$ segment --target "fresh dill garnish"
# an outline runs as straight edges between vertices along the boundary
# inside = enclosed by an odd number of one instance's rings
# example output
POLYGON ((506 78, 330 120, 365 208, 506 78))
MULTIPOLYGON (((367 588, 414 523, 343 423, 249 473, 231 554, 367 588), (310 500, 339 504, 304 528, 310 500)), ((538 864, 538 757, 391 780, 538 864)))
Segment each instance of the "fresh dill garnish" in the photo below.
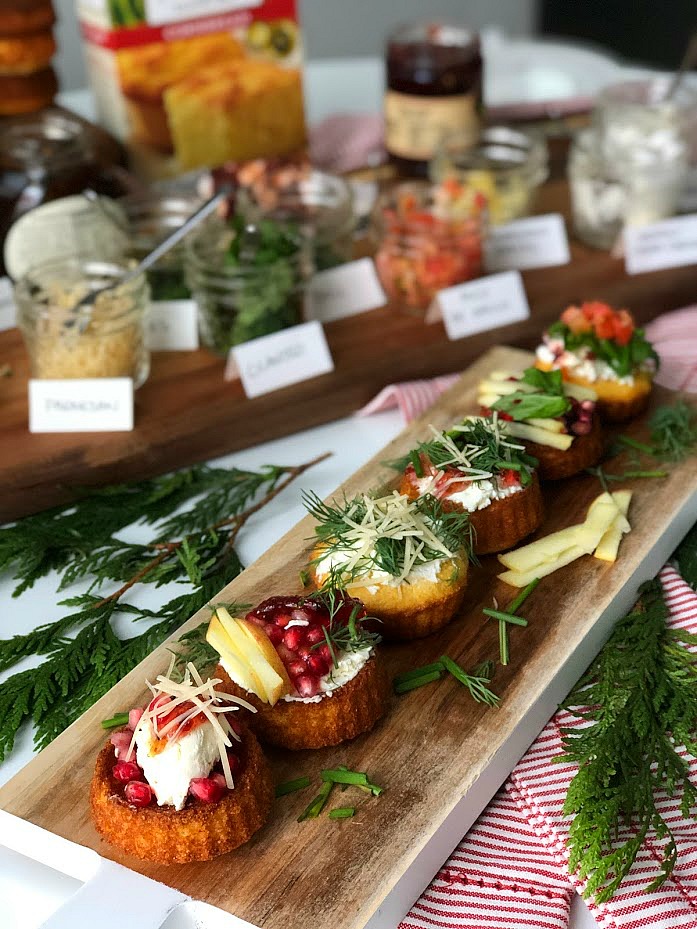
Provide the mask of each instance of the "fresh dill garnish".
POLYGON ((673 462, 682 460, 690 454, 697 446, 697 411, 694 406, 682 400, 678 400, 675 404, 659 406, 649 420, 650 434, 654 449, 653 453, 654 457, 664 460, 673 462))
POLYGON ((359 585, 375 571, 384 573, 400 582, 406 579, 414 568, 435 561, 469 556, 472 550, 472 529, 467 512, 445 511, 440 501, 428 494, 411 501, 396 492, 378 498, 364 493, 350 500, 324 502, 312 492, 304 494, 304 505, 317 522, 315 533, 321 550, 312 563, 317 567, 326 562, 328 566, 321 574, 322 586, 348 588, 359 585))
POLYGON ((434 483, 438 476, 437 472, 453 469, 460 472, 463 480, 477 481, 488 480, 506 470, 514 470, 519 473, 522 486, 526 486, 530 483, 537 460, 526 453, 525 448, 520 442, 507 434, 506 423, 495 414, 490 418, 474 417, 466 419, 441 433, 431 426, 432 438, 421 443, 402 458, 388 464, 400 471, 412 463, 417 479, 424 476, 422 457, 435 469, 434 483))
POLYGON ((339 582, 333 569, 330 573, 330 583, 312 594, 307 598, 322 604, 328 610, 330 621, 328 626, 323 627, 324 641, 311 646, 311 651, 326 643, 331 653, 334 668, 338 667, 337 653, 356 653, 374 647, 382 640, 379 634, 364 627, 365 621, 380 622, 376 618, 358 615, 364 610, 360 601, 352 601, 338 586, 339 582), (342 615, 350 604, 351 608, 345 622, 342 615))
POLYGON ((487 687, 492 676, 486 673, 489 667, 482 665, 478 670, 479 674, 468 674, 463 668, 447 655, 443 655, 440 659, 445 669, 457 680, 466 687, 474 700, 489 706, 497 706, 501 699, 487 687))
POLYGON ((697 645, 697 636, 666 624, 669 616, 659 579, 642 585, 638 607, 619 621, 607 644, 565 701, 568 710, 587 724, 562 730, 564 754, 556 760, 577 762, 579 769, 569 787, 564 807, 565 814, 574 817, 569 827, 570 872, 587 883, 584 894, 599 903, 609 900, 629 872, 646 838, 651 834, 654 853, 660 856, 658 872, 646 890, 658 889, 670 875, 677 861, 677 848, 671 828, 661 813, 660 790, 681 798, 681 816, 691 819, 697 800, 697 791, 689 780, 689 764, 681 750, 682 744, 693 757, 697 754, 697 656, 687 647, 697 645))

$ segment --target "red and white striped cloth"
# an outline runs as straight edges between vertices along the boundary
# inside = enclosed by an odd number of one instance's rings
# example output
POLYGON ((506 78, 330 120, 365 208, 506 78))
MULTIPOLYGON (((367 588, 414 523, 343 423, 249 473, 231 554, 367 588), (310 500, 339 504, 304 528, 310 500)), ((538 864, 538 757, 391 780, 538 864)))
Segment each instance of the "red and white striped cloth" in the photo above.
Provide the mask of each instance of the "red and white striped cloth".
MULTIPOLYGON (((646 336, 656 349, 661 359, 661 365, 656 379, 657 383, 672 389, 697 393, 697 306, 690 306, 658 317, 645 328, 646 336)), ((434 404, 442 393, 455 383, 459 375, 452 374, 425 380, 417 380, 388 385, 372 400, 358 412, 358 416, 365 416, 399 407, 406 422, 410 422, 434 404)))
MULTIPOLYGON (((552 762, 561 752, 561 728, 587 724, 562 710, 548 724, 491 803, 402 922, 400 929, 549 929, 564 929, 568 925, 571 894, 584 887, 567 873, 569 819, 561 813, 568 787, 577 766, 552 762)), ((664 794, 658 798, 658 807, 674 833, 678 847, 678 863, 670 879, 658 890, 647 894, 645 888, 658 869, 659 857, 655 838, 646 840, 629 874, 610 903, 589 906, 598 924, 609 929, 638 929, 649 926, 658 929, 697 929, 697 823, 682 818, 679 801, 664 794)), ((666 566, 660 574, 674 626, 697 633, 697 596, 672 567, 666 566)), ((693 782, 697 779, 697 761, 690 759, 690 770, 693 782)))

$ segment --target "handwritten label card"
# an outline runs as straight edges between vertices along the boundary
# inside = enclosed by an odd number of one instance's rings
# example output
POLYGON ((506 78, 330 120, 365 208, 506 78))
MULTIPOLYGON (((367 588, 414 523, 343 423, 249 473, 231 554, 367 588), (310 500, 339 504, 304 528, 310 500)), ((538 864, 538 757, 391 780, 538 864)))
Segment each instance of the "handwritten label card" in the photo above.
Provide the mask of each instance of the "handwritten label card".
POLYGON ((192 300, 173 300, 151 301, 148 317, 148 346, 151 351, 188 351, 195 350, 199 347, 196 303, 192 300))
POLYGON ((231 349, 225 375, 226 381, 239 377, 247 397, 253 398, 334 370, 334 365, 322 326, 318 321, 310 321, 242 344, 231 349))
POLYGON ((490 228, 484 245, 485 267, 491 272, 549 267, 567 264, 570 260, 570 254, 564 219, 560 214, 547 214, 513 221, 507 224, 490 228))
POLYGON ((366 257, 317 273, 312 280, 306 293, 306 313, 309 318, 325 322, 365 312, 382 306, 387 302, 387 298, 380 284, 373 261, 366 257))
POLYGON ((520 273, 515 270, 485 277, 439 291, 436 299, 449 339, 454 340, 514 323, 529 318, 530 311, 520 273))
POLYGON ((636 274, 692 264, 697 264, 697 213, 665 220, 645 226, 628 226, 624 231, 625 266, 628 274, 636 274))
POLYGON ((8 277, 0 277, 0 331, 16 327, 16 311, 12 283, 8 277))
POLYGON ((28 387, 29 409, 29 432, 37 433, 131 431, 133 427, 133 381, 129 378, 90 378, 92 379, 29 380, 28 387))

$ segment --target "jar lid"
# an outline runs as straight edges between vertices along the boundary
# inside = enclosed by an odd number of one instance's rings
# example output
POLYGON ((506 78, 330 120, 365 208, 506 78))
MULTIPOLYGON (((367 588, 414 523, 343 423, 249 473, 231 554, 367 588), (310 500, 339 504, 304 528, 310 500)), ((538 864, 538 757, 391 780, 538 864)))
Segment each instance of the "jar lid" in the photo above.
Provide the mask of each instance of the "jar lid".
POLYGON ((81 163, 91 155, 88 134, 84 126, 79 122, 54 111, 49 110, 29 119, 23 120, 4 130, 0 138, 0 160, 27 169, 34 167, 56 168, 61 169, 68 164, 81 163))
POLYGON ((399 25, 388 35, 388 45, 392 46, 417 47, 421 50, 432 46, 435 50, 443 48, 457 48, 471 51, 472 57, 480 51, 480 38, 478 32, 464 25, 447 22, 418 22, 399 25))

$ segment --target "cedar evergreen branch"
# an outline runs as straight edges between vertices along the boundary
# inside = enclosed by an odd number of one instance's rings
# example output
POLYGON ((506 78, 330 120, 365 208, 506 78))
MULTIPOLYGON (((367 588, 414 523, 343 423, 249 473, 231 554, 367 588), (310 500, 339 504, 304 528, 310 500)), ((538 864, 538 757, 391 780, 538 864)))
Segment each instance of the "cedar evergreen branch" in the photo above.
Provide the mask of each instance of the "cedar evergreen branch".
MULTIPOLYGON (((258 471, 199 466, 138 483, 109 487, 87 495, 74 504, 59 507, 0 528, 0 574, 10 573, 16 583, 13 595, 17 597, 53 570, 59 573, 58 591, 82 581, 86 590, 58 603, 72 608, 69 614, 24 634, 0 640, 0 672, 7 672, 24 659, 37 656, 46 659, 36 667, 16 672, 0 683, 0 763, 12 750, 18 730, 26 720, 34 724, 36 748, 42 749, 200 608, 213 600, 220 590, 243 570, 235 548, 237 535, 248 520, 298 476, 327 456, 296 466, 265 466, 258 471), (158 587, 174 581, 188 587, 156 611, 135 606, 123 596, 142 583, 158 587), (118 531, 137 523, 154 526, 154 539, 144 545, 120 540, 118 531), (119 615, 152 622, 143 633, 123 639, 113 629, 119 615), (120 585, 108 593, 103 590, 110 581, 120 585)), ((196 641, 184 638, 184 648, 196 647, 196 641)))

